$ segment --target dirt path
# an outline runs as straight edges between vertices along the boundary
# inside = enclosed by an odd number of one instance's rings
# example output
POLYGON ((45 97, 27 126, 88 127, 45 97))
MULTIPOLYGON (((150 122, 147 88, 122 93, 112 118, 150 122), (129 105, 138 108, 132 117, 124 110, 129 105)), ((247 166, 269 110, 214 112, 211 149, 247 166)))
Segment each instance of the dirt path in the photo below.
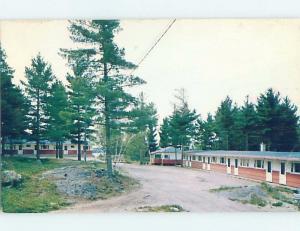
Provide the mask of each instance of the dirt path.
MULTIPOLYGON (((242 204, 228 199, 215 193, 209 192, 209 189, 217 188, 223 185, 230 186, 256 185, 257 183, 251 181, 240 179, 223 174, 214 172, 209 172, 198 170, 161 166, 145 166, 122 164, 118 168, 140 181, 141 187, 137 190, 125 195, 105 200, 101 200, 85 203, 79 203, 65 209, 56 212, 70 213, 95 212, 134 212, 136 208, 143 206, 155 206, 176 204, 191 212, 213 212, 266 211, 270 212, 270 208, 260 208, 256 206, 248 204, 242 204)), ((271 210, 271 211, 283 211, 280 208, 271 210)))

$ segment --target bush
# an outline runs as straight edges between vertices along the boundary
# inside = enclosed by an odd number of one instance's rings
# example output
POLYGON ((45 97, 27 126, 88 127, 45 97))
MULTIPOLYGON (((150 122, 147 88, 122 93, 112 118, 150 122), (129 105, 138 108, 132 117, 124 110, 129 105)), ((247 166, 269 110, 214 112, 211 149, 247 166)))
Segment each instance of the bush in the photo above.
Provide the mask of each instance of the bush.
POLYGON ((257 205, 261 207, 265 207, 267 205, 267 201, 260 197, 255 194, 253 194, 251 195, 250 204, 257 205))
POLYGON ((272 206, 279 207, 280 207, 284 204, 283 203, 279 201, 279 202, 272 203, 272 206))

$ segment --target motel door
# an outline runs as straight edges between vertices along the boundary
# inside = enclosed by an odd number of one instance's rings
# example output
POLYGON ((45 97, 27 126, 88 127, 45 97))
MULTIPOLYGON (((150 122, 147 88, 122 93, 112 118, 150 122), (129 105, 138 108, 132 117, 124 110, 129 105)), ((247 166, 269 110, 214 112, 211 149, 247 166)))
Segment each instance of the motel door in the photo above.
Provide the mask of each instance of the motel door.
POLYGON ((286 184, 286 164, 285 162, 281 162, 280 165, 280 169, 279 180, 279 184, 286 184))
POLYGON ((235 159, 234 173, 234 175, 238 175, 238 159, 235 159))
POLYGON ((208 157, 207 160, 207 170, 210 170, 210 157, 208 157))
POLYGON ((272 182, 272 162, 271 161, 267 161, 267 165, 266 176, 266 181, 271 182, 272 182))
POLYGON ((227 161, 227 174, 231 174, 231 167, 230 158, 228 158, 227 161))

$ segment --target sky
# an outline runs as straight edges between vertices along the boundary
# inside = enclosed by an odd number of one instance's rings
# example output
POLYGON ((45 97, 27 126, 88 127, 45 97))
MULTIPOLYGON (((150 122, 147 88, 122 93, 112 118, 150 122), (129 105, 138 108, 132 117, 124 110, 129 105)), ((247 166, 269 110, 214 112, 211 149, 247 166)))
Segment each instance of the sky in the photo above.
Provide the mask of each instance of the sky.
MULTIPOLYGON (((190 108, 195 109, 205 119, 208 112, 215 113, 221 101, 228 95, 241 106, 247 94, 252 102, 262 93, 271 87, 280 92, 282 96, 288 96, 294 104, 300 107, 300 19, 263 19, 259 20, 247 19, 178 19, 149 55, 134 73, 148 82, 132 92, 137 95, 141 90, 145 93, 147 101, 153 101, 157 107, 160 123, 164 117, 172 113, 173 108, 175 89, 185 88, 190 108)), ((15 71, 14 83, 18 84, 20 80, 25 80, 24 72, 25 66, 29 66, 32 58, 36 56, 38 52, 50 63, 56 76, 64 82, 67 71, 66 60, 58 55, 59 48, 73 48, 77 46, 69 39, 68 20, 24 20, 22 21, 0 21, 0 37, 1 43, 7 54, 7 60, 9 64, 15 71)), ((138 63, 145 54, 157 40, 172 20, 168 19, 156 20, 121 20, 122 30, 116 35, 116 41, 119 46, 125 48, 127 60, 138 63)))

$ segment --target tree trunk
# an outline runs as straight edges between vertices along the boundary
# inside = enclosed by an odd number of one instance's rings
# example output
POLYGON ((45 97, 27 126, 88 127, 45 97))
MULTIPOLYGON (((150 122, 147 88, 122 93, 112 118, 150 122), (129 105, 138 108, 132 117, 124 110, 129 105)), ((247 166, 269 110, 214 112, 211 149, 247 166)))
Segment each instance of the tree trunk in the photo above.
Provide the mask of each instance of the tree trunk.
MULTIPOLYGON (((106 96, 105 99, 104 111, 105 117, 105 126, 106 144, 106 153, 107 171, 109 177, 111 177, 113 175, 112 166, 111 149, 110 145, 111 137, 110 116, 110 111, 109 106, 108 99, 106 96)), ((107 82, 108 80, 108 74, 107 65, 108 64, 104 63, 104 81, 107 82)))
POLYGON ((177 145, 175 148, 175 165, 177 165, 177 145))
POLYGON ((62 160, 63 156, 63 143, 61 140, 59 143, 59 158, 61 158, 62 160))
POLYGON ((78 156, 78 161, 81 161, 81 144, 79 139, 78 141, 78 149, 77 150, 78 154, 77 152, 78 156))
POLYGON ((247 132, 245 135, 245 150, 248 151, 249 147, 249 142, 248 139, 249 141, 249 136, 247 132))
POLYGON ((1 154, 3 157, 5 154, 5 137, 2 137, 1 142, 1 149, 2 153, 1 154))
POLYGON ((10 140, 10 144, 9 148, 10 146, 10 152, 9 150, 10 156, 13 156, 13 147, 12 140, 10 137, 9 142, 10 140))
POLYGON ((59 150, 59 143, 60 142, 56 141, 56 159, 60 158, 59 157, 59 152, 58 154, 59 150))
POLYGON ((181 167, 183 167, 183 147, 184 149, 183 144, 183 138, 181 135, 181 167))
MULTIPOLYGON (((78 154, 77 152, 78 156, 78 161, 81 161, 81 139, 80 128, 80 124, 78 120, 77 133, 78 149, 78 154)), ((78 116, 80 112, 79 104, 77 107, 78 116)))
POLYGON ((38 161, 40 158, 40 148, 39 150, 40 142, 40 101, 39 88, 37 91, 37 117, 36 115, 37 120, 37 124, 36 141, 36 157, 38 161))

